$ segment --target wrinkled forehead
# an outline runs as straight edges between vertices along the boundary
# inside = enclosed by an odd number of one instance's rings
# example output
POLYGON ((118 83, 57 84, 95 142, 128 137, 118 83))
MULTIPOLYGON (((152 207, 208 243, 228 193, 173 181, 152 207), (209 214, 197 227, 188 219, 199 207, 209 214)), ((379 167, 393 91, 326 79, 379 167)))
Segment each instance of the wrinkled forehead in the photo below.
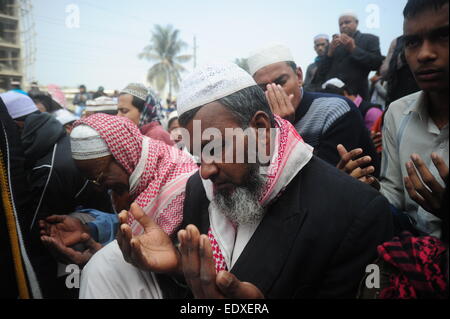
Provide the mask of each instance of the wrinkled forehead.
POLYGON ((294 70, 289 66, 287 62, 277 62, 279 63, 272 64, 264 67, 257 71, 254 75, 254 79, 258 85, 269 84, 274 82, 275 80, 284 75, 288 75, 294 70))
POLYGON ((355 22, 356 24, 357 20, 355 17, 351 16, 343 16, 339 18, 339 24, 346 23, 350 23, 355 22))

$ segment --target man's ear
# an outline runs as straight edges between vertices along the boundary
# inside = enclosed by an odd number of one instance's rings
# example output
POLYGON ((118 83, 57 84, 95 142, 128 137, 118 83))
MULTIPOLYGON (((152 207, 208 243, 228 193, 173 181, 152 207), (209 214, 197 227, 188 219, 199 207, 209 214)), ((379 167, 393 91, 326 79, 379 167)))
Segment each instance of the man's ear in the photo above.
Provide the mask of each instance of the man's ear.
POLYGON ((249 124, 250 124, 250 126, 256 129, 270 129, 271 127, 271 122, 268 114, 262 111, 257 111, 251 120, 249 124))
POLYGON ((303 72, 301 68, 301 67, 298 66, 297 69, 296 73, 298 77, 298 81, 299 87, 302 87, 304 83, 303 78, 303 72))

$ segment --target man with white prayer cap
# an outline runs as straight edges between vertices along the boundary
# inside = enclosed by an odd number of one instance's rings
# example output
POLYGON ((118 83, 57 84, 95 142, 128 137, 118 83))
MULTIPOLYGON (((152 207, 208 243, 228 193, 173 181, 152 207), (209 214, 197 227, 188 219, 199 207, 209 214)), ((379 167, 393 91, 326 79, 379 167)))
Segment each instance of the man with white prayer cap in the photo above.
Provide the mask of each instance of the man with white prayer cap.
POLYGON ((368 76, 371 71, 378 71, 384 59, 381 53, 379 38, 371 34, 361 33, 358 29, 359 21, 356 14, 352 12, 347 12, 340 15, 339 20, 340 35, 334 36, 328 51, 318 72, 322 83, 331 78, 339 78, 343 80, 355 94, 359 94, 364 100, 369 100, 368 76))
POLYGON ((117 115, 118 113, 118 105, 117 100, 110 97, 105 96, 101 96, 93 100, 88 100, 86 104, 85 115, 85 116, 89 116, 93 114, 99 113, 103 113, 111 115, 117 115))
POLYGON ((320 34, 314 37, 314 49, 317 54, 314 62, 308 66, 305 78, 304 88, 308 91, 312 92, 316 92, 320 91, 320 79, 316 77, 318 67, 320 63, 323 58, 327 53, 329 44, 329 36, 325 34, 320 34))
POLYGON ((348 150, 361 148, 365 151, 364 156, 368 156, 373 160, 370 174, 378 175, 380 163, 375 148, 358 109, 350 100, 337 95, 309 92, 303 89, 303 73, 301 68, 296 65, 292 53, 286 46, 279 44, 272 44, 254 52, 247 60, 250 68, 250 72, 258 85, 265 91, 270 106, 273 112, 281 117, 290 121, 304 140, 314 148, 314 154, 334 166, 340 162, 340 156, 336 146, 341 145, 348 150))
POLYGON ((118 254, 107 247, 96 254, 87 266, 88 271, 82 275, 98 279, 91 290, 85 289, 82 278, 80 297, 85 298, 210 298, 353 298, 367 266, 376 255, 376 246, 392 237, 392 224, 388 203, 379 193, 327 164, 312 154, 312 148, 304 142, 289 122, 272 113, 263 91, 246 71, 231 63, 204 66, 197 69, 182 82, 178 98, 179 123, 189 132, 191 152, 200 145, 201 161, 200 170, 189 178, 186 188, 182 225, 177 237, 178 246, 149 219, 138 219, 147 232, 141 236, 131 236, 126 216, 142 216, 138 206, 120 214, 121 224, 118 239, 122 254, 118 254), (251 147, 255 147, 259 156, 251 160, 251 147), (145 244, 146 240, 159 244, 154 246, 145 244), (235 135, 226 137, 231 128, 235 135), (245 142, 242 146, 235 142, 241 139, 245 142), (243 154, 243 163, 236 158, 243 154))

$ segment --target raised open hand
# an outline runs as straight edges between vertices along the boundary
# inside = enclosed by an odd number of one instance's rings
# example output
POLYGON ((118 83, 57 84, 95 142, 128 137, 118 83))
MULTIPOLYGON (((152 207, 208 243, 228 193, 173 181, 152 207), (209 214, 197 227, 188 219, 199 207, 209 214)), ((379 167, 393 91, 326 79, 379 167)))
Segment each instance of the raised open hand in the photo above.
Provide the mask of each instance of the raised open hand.
MULTIPOLYGON (((441 209, 442 199, 444 195, 445 189, 436 179, 432 174, 420 156, 416 154, 412 154, 410 162, 406 163, 406 167, 408 175, 404 180, 406 189, 411 199, 413 200, 428 212, 433 214, 440 218, 443 218, 439 214, 441 209)), ((437 169, 442 179, 445 180, 449 174, 449 169, 443 158, 434 153, 431 156, 433 163, 437 169)))
POLYGON ((83 233, 89 233, 89 228, 85 225, 78 219, 70 216, 64 215, 56 215, 45 218, 47 219, 39 221, 40 231, 41 236, 47 236, 52 238, 58 242, 65 246, 72 246, 81 242, 83 233))
POLYGON ((364 151, 361 149, 356 149, 349 152, 346 149, 343 145, 338 145, 337 149, 341 158, 340 162, 337 164, 337 168, 342 171, 366 184, 373 186, 375 188, 379 189, 379 184, 376 178, 370 175, 376 170, 373 166, 366 166, 372 162, 371 156, 359 157, 364 151))
POLYGON ((129 212, 123 211, 119 214, 120 226, 117 239, 125 260, 140 269, 157 273, 173 273, 177 272, 180 266, 180 257, 178 251, 167 234, 149 217, 145 213, 136 203, 132 204, 129 212), (128 217, 130 213, 143 228, 145 232, 141 235, 133 236, 131 228, 127 223, 128 217))
POLYGON ((288 96, 285 92, 281 85, 271 84, 267 84, 266 97, 269 103, 272 112, 280 117, 293 123, 295 119, 295 109, 292 103, 294 96, 292 95, 288 96))
POLYGON ((263 299, 264 297, 261 291, 253 284, 239 281, 234 275, 226 271, 222 271, 216 275, 215 263, 212 248, 208 236, 200 234, 196 226, 190 224, 185 230, 181 230, 178 234, 178 238, 180 242, 180 248, 182 263, 182 268, 185 279, 195 298, 202 299, 222 299, 226 298, 237 299, 263 299))
POLYGON ((76 264, 80 266, 84 266, 96 252, 102 248, 102 245, 98 243, 91 238, 89 234, 84 233, 80 235, 80 240, 78 243, 83 245, 84 250, 80 251, 65 245, 58 237, 41 236, 41 240, 43 243, 49 250, 56 260, 65 264, 76 264))

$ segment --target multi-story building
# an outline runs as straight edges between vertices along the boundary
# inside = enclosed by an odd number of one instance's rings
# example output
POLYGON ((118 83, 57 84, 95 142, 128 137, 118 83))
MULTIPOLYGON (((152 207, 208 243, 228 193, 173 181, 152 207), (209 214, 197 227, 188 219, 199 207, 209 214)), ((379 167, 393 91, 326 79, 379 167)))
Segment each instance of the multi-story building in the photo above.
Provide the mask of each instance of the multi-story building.
POLYGON ((8 90, 11 86, 11 82, 15 81, 22 82, 23 74, 22 74, 21 51, 20 29, 19 20, 19 0, 0 0, 0 90, 8 90))

